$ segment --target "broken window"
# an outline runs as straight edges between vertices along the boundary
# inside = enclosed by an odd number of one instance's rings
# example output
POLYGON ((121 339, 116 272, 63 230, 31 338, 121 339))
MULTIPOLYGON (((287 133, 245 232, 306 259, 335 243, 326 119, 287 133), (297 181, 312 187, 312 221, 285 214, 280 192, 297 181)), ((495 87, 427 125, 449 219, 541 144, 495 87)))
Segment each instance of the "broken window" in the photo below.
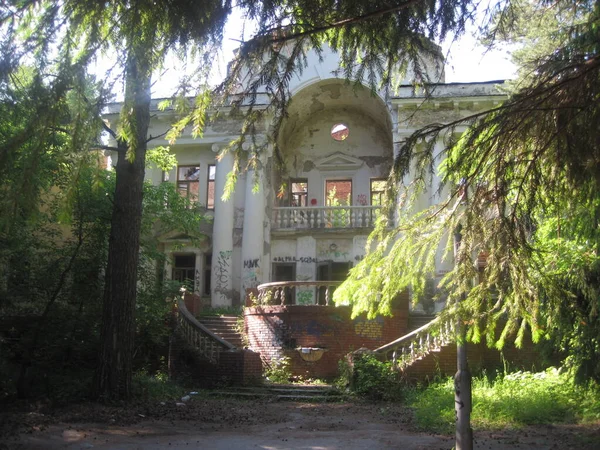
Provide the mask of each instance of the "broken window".
POLYGON ((352 203, 352 180, 327 180, 325 188, 326 192, 325 204, 328 206, 350 206, 352 203))
POLYGON ((291 194, 290 202, 290 206, 305 207, 308 205, 307 201, 308 185, 306 179, 299 179, 295 180, 290 180, 291 188, 290 194, 291 194))
POLYGON ((207 198, 206 207, 210 210, 214 210, 215 204, 215 182, 216 166, 213 164, 209 165, 208 164, 207 193, 207 198))
POLYGON ((334 140, 339 141, 344 141, 349 135, 349 129, 347 125, 343 123, 336 123, 338 124, 334 124, 331 130, 331 135, 334 140))
POLYGON ((177 188, 182 196, 189 199, 192 203, 196 203, 198 200, 199 183, 198 182, 200 171, 199 165, 194 165, 192 166, 178 166, 177 175, 177 188))
POLYGON ((185 254, 177 254, 173 256, 172 280, 178 281, 183 283, 193 290, 195 271, 195 263, 196 255, 193 253, 187 253, 185 254))
POLYGON ((378 206, 382 205, 384 197, 386 181, 385 179, 371 179, 370 188, 370 195, 371 205, 378 206))

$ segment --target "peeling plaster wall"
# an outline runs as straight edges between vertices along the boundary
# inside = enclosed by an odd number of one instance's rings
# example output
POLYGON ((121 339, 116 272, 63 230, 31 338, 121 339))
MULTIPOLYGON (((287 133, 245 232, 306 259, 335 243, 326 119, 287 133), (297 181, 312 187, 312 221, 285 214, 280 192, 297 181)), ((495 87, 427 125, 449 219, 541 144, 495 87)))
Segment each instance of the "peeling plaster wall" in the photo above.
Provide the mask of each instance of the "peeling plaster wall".
POLYGON ((355 205, 370 198, 370 179, 384 177, 389 171, 392 161, 392 146, 390 138, 390 130, 386 130, 369 116, 354 108, 332 108, 317 110, 321 107, 317 102, 308 119, 292 133, 286 142, 284 152, 287 164, 287 171, 291 178, 308 178, 308 199, 315 199, 318 205, 323 205, 325 198, 325 179, 352 179, 353 183, 352 203, 355 205), (363 161, 361 168, 349 170, 319 170, 315 164, 323 158, 337 152, 363 161), (336 141, 330 136, 332 125, 342 122, 349 126, 349 137, 343 141, 336 141))

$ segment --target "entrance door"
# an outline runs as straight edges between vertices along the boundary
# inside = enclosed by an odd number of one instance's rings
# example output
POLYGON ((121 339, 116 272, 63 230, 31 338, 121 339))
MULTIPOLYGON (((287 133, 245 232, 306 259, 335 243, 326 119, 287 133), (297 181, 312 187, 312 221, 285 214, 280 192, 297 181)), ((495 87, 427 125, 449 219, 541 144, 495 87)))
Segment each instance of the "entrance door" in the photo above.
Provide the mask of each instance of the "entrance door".
MULTIPOLYGON (((272 268, 273 277, 273 281, 279 282, 280 281, 295 281, 296 263, 273 263, 272 268)), ((286 287, 284 288, 285 296, 285 304, 295 304, 295 288, 286 287)))
MULTIPOLYGON (((352 266, 352 262, 337 262, 327 261, 329 262, 320 263, 317 272, 317 281, 345 281, 352 266)), ((318 294, 318 305, 326 305, 326 287, 320 287, 318 294)), ((336 288, 332 288, 329 293, 331 299, 336 288)))

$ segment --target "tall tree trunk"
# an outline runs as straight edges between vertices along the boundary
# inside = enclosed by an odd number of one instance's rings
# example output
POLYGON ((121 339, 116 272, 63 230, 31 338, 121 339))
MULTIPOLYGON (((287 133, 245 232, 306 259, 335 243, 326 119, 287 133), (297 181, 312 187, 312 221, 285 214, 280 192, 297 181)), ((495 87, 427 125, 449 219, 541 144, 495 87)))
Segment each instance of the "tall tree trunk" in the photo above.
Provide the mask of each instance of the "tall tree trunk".
POLYGON ((145 169, 146 143, 150 117, 151 85, 151 71, 149 57, 151 46, 139 44, 130 49, 126 69, 124 110, 121 118, 130 125, 130 134, 127 144, 123 141, 118 142, 119 152, 116 168, 116 184, 114 196, 105 284, 101 333, 101 346, 92 393, 92 397, 108 400, 126 400, 131 397, 132 365, 135 330, 135 310, 143 193, 143 184, 145 169))

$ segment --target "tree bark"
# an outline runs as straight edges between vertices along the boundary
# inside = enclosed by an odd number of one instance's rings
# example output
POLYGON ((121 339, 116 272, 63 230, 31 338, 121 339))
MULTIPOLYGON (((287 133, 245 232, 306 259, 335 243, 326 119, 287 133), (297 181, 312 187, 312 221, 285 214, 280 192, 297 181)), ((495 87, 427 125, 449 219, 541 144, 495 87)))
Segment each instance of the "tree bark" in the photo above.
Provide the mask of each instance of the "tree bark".
POLYGON ((133 355, 135 331, 135 311, 143 194, 143 183, 145 171, 146 142, 150 118, 151 85, 150 52, 151 46, 138 45, 130 49, 126 66, 124 111, 122 111, 122 120, 128 121, 131 134, 127 143, 122 140, 118 142, 119 151, 116 169, 116 184, 114 196, 104 293, 100 351, 92 392, 94 398, 108 400, 126 400, 132 397, 132 389, 133 355))

